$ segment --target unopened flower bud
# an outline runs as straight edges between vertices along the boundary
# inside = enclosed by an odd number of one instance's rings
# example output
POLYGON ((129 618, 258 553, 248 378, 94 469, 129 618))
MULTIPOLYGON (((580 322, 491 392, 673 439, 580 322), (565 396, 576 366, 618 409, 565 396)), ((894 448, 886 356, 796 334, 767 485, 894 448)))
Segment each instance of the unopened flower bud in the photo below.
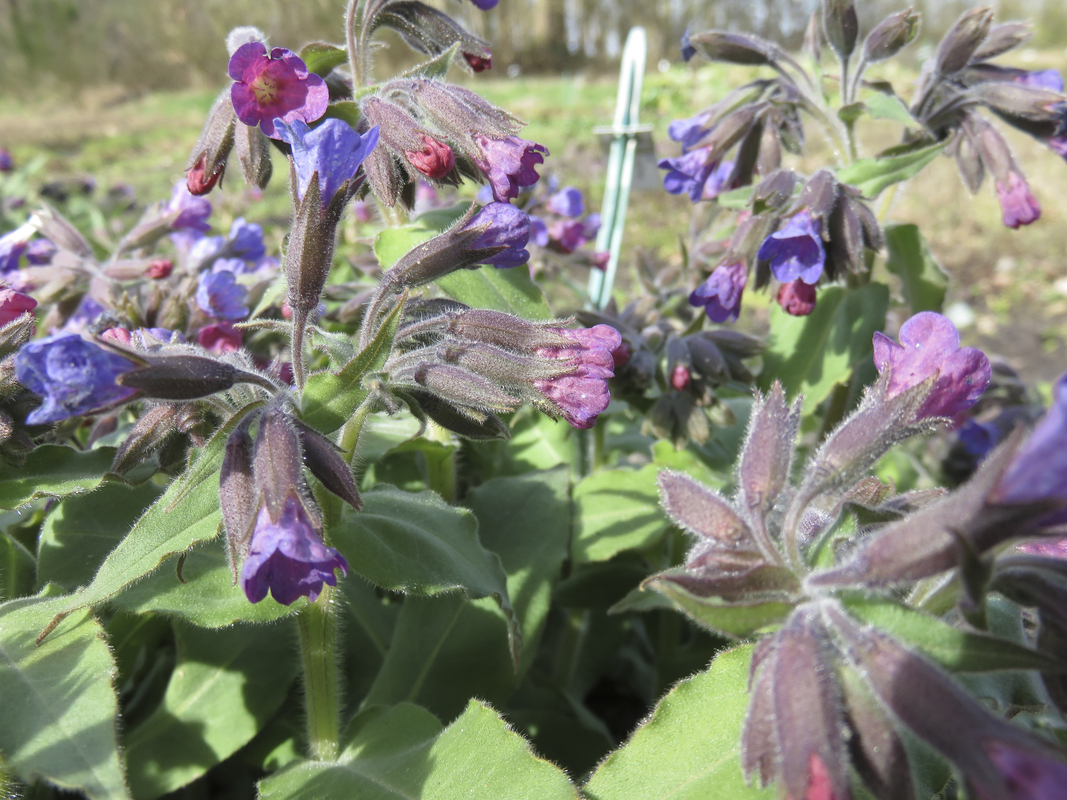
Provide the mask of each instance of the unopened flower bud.
POLYGON ((268 184, 272 174, 271 146, 268 138, 258 126, 241 125, 234 128, 234 148, 245 180, 248 185, 264 189, 268 184))
POLYGON ((209 193, 223 175, 227 159, 234 144, 234 135, 236 118, 228 89, 219 95, 209 112, 199 138, 194 146, 187 167, 187 186, 190 193, 197 196, 209 193))
POLYGON ((968 65, 989 32, 994 13, 991 8, 981 7, 965 12, 945 35, 939 44, 935 57, 936 71, 942 75, 951 75, 961 70, 968 65))
POLYGON ((864 42, 864 57, 869 64, 882 61, 894 56, 917 36, 920 26, 920 14, 910 9, 889 15, 870 31, 864 42))
POLYGON ((159 258, 151 261, 148 267, 144 272, 144 276, 151 279, 163 279, 169 277, 173 269, 173 261, 169 259, 159 258))
POLYGON ((450 174, 455 167, 456 162, 454 151, 447 144, 425 134, 420 134, 423 145, 422 149, 417 151, 411 150, 405 151, 408 161, 420 172, 433 180, 441 180, 450 174))
POLYGON ((853 52, 858 36, 858 18, 853 0, 822 0, 822 15, 823 27, 827 40, 841 59, 845 59, 853 52))
POLYGON ((972 61, 984 61, 1003 54, 1027 42, 1033 35, 1033 26, 1028 22, 1007 22, 992 26, 986 38, 975 52, 972 61))
POLYGON ((189 354, 143 355, 147 365, 118 375, 116 382, 119 386, 137 390, 147 397, 165 400, 187 400, 199 398, 230 389, 244 377, 244 373, 233 365, 207 357, 189 354))
POLYGON ((712 30, 688 36, 687 46, 710 61, 723 61, 729 63, 748 65, 767 65, 773 63, 780 55, 778 48, 772 43, 752 35, 712 30))
POLYGON ((300 439, 305 464, 326 489, 339 497, 358 511, 362 506, 351 468, 335 445, 315 430, 294 419, 292 422, 300 439))
POLYGON ((777 295, 777 301, 784 311, 793 316, 806 316, 812 313, 816 305, 816 287, 798 279, 782 284, 777 295))

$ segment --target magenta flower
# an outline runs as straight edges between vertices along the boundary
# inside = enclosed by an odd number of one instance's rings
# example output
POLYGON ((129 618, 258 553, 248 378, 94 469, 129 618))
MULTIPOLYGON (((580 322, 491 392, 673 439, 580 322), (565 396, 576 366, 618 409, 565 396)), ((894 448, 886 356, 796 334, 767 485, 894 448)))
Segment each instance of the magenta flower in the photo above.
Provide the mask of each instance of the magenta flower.
POLYGON ((417 151, 405 151, 405 154, 412 165, 421 173, 434 180, 440 180, 446 177, 455 167, 456 162, 454 152, 449 145, 425 134, 419 134, 423 144, 422 149, 417 151))
POLYGON ((770 267, 775 278, 784 284, 798 279, 809 285, 816 285, 823 272, 826 256, 821 234, 821 220, 811 216, 807 210, 802 210, 788 220, 762 243, 756 257, 762 261, 770 260, 770 267))
POLYGON ((898 344, 880 332, 873 334, 874 359, 877 370, 884 375, 888 370, 888 397, 894 397, 932 377, 937 377, 930 393, 916 415, 917 419, 932 417, 952 417, 973 406, 988 384, 991 374, 988 358, 977 348, 959 348, 959 335, 955 327, 945 316, 924 310, 911 318, 900 328, 898 344))
POLYGON ((549 154, 545 146, 513 136, 509 136, 501 139, 491 138, 477 134, 474 139, 481 151, 481 158, 476 159, 476 165, 486 176, 492 189, 494 198, 500 202, 506 202, 518 196, 520 190, 537 182, 539 178, 535 167, 544 162, 544 157, 549 154))
POLYGON ((9 287, 2 287, 0 291, 0 327, 4 326, 28 313, 32 313, 37 304, 36 300, 9 287))
POLYGON ((817 300, 815 287, 798 279, 781 285, 776 298, 781 308, 787 313, 793 316, 807 316, 815 310, 817 300))
POLYGON ((718 323, 737 321, 743 292, 747 282, 747 269, 743 263, 720 264, 706 280, 689 295, 689 303, 694 306, 704 306, 706 314, 711 321, 718 323))
POLYGON ((1041 210, 1040 205, 1031 192, 1028 183, 1022 175, 1014 170, 1008 173, 1006 184, 996 181, 996 191, 1001 205, 1003 224, 1009 228, 1016 229, 1023 225, 1031 224, 1040 218, 1041 210))
POLYGON ((236 351, 241 348, 243 336, 241 330, 234 327, 233 323, 228 321, 221 322, 203 327, 198 332, 197 341, 207 351, 217 354, 236 351))
POLYGON ((340 569, 343 575, 347 574, 348 564, 338 551, 324 544, 315 529, 302 503, 294 495, 285 498, 282 512, 278 520, 272 520, 266 506, 260 508, 252 536, 249 553, 241 570, 241 583, 249 602, 256 603, 264 599, 269 591, 277 602, 288 606, 303 595, 314 601, 322 590, 323 583, 336 587, 335 570, 340 569))
POLYGON ((259 125, 266 136, 276 138, 274 119, 278 118, 290 123, 296 120, 310 122, 318 119, 325 113, 329 100, 328 88, 322 78, 308 71, 304 62, 292 51, 282 48, 275 48, 268 54, 263 42, 249 42, 236 49, 229 63, 229 75, 236 82, 231 88, 231 97, 238 120, 250 126, 259 125))
POLYGON ((597 325, 588 329, 548 329, 575 341, 574 348, 546 347, 535 349, 536 354, 542 357, 569 361, 573 365, 570 371, 556 378, 535 380, 532 385, 553 404, 568 423, 577 428, 588 429, 595 425, 597 415, 606 409, 611 400, 606 381, 614 376, 614 363, 613 352, 622 345, 621 335, 611 326, 597 325))

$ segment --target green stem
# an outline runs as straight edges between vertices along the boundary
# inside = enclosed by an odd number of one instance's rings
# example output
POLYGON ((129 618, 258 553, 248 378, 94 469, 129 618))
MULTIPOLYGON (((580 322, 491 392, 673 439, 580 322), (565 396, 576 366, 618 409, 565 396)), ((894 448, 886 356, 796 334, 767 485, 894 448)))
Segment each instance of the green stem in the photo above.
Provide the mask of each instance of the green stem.
POLYGON ((606 441, 606 437, 607 419, 597 424, 592 428, 592 468, 594 472, 598 471, 606 466, 605 462, 607 454, 606 441))
POLYGON ((357 93, 363 82, 360 66, 360 60, 357 56, 358 48, 356 42, 356 26, 360 16, 359 10, 363 5, 363 0, 348 0, 345 16, 345 25, 347 56, 353 82, 353 93, 357 93))
POLYGON ((347 461, 351 464, 357 448, 359 438, 365 422, 371 410, 371 404, 365 401, 357 409, 345 424, 341 432, 339 446, 347 461))
POLYGON ((565 625, 557 652, 553 672, 553 681, 558 688, 565 690, 569 687, 573 677, 585 630, 588 611, 580 609, 569 609, 567 613, 565 625))
POLYGON ((315 602, 310 603, 297 615, 304 672, 304 683, 307 713, 308 738, 310 755, 319 761, 335 761, 339 755, 341 702, 338 663, 338 651, 339 643, 333 596, 336 589, 324 584, 323 590, 315 602))

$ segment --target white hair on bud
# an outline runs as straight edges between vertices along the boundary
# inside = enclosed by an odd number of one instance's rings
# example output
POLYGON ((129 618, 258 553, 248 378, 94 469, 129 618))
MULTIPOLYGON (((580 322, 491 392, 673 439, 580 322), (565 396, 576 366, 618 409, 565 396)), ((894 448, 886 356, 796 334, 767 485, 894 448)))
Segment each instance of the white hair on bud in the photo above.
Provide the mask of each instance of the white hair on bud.
POLYGON ((226 44, 229 55, 231 56, 243 45, 251 42, 260 41, 266 44, 267 40, 266 34, 256 27, 250 26, 240 26, 231 30, 226 39, 226 44))

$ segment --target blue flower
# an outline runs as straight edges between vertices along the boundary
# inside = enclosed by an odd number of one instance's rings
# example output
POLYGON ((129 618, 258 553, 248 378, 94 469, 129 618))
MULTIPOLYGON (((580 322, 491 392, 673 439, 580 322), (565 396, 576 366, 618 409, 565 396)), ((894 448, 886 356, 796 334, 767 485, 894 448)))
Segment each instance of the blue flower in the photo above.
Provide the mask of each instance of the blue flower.
POLYGON ((177 212, 177 217, 169 224, 172 231, 189 230, 204 232, 209 230, 210 226, 207 221, 212 211, 211 202, 201 197, 193 196, 188 190, 185 179, 175 184, 171 198, 164 208, 164 213, 170 213, 177 212))
POLYGON ((373 127, 362 136, 341 119, 329 118, 313 130, 303 121, 297 120, 287 123, 281 120, 275 120, 275 128, 277 135, 291 145, 298 183, 298 198, 302 201, 314 173, 319 174, 319 191, 321 203, 324 209, 355 175, 364 160, 377 145, 379 137, 378 126, 373 127))
POLYGON ((233 223, 226 241, 226 249, 227 255, 247 261, 257 261, 265 255, 265 248, 262 229, 260 225, 253 223, 248 223, 240 216, 233 223))
POLYGON ((32 425, 56 422, 126 400, 135 395, 135 390, 115 383, 119 376, 134 369, 136 365, 127 358, 108 351, 72 333, 65 333, 29 343, 20 350, 15 360, 16 375, 20 383, 43 398, 42 405, 28 415, 26 421, 32 425))
POLYGON ((720 264, 704 283, 691 293, 689 301, 692 306, 704 306, 707 316, 714 322, 720 323, 737 320, 741 303, 742 294, 747 282, 747 271, 744 263, 720 264))
POLYGON ((28 239, 20 228, 0 236, 0 274, 18 270, 21 257, 27 251, 28 239))
POLYGON ((692 202, 714 199, 725 187, 734 167, 734 161, 715 161, 706 159, 711 149, 704 146, 676 158, 661 159, 658 163, 658 168, 669 170, 664 177, 664 188, 668 193, 675 194, 688 193, 692 202))
POLYGON ((798 279, 809 285, 814 285, 822 275, 826 256, 821 236, 821 221, 813 218, 804 210, 796 214, 763 242, 757 254, 758 260, 770 260, 770 266, 775 278, 784 284, 798 279))
POLYGON ((248 315, 248 310, 245 306, 247 295, 247 289, 236 281, 236 272, 244 267, 244 262, 235 259, 218 261, 213 268, 200 274, 196 296, 197 304, 204 313, 214 318, 234 320, 241 319, 248 315))
POLYGON ((531 225, 529 217, 519 209, 507 202, 493 202, 485 206, 466 224, 465 229, 481 226, 488 226, 486 230, 475 239, 471 245, 471 249, 478 249, 505 246, 505 250, 487 258, 482 262, 503 268, 513 267, 526 263, 529 259, 529 253, 525 248, 531 237, 531 225))
POLYGON ((671 121, 668 130, 668 134, 671 139, 682 144, 685 151, 692 147, 709 132, 710 128, 706 127, 711 115, 708 111, 691 118, 671 121))
POLYGON ((584 211, 584 203, 581 192, 576 187, 566 187, 550 196, 546 204, 546 210, 567 217, 580 217, 584 211))
POLYGON ((1048 69, 1037 71, 1025 71, 1021 74, 1015 77, 1015 81, 1024 85, 1036 88, 1045 89, 1060 93, 1064 93, 1064 81, 1061 74, 1056 69, 1048 69))
POLYGON ((266 506, 260 508, 252 536, 249 553, 241 572, 241 583, 249 602, 256 603, 265 598, 269 591, 277 602, 288 606, 303 595, 314 601, 322 590, 323 583, 336 587, 335 569, 347 575, 348 563, 336 549, 326 546, 314 528, 302 503, 295 496, 286 497, 281 515, 277 521, 272 520, 266 506))

